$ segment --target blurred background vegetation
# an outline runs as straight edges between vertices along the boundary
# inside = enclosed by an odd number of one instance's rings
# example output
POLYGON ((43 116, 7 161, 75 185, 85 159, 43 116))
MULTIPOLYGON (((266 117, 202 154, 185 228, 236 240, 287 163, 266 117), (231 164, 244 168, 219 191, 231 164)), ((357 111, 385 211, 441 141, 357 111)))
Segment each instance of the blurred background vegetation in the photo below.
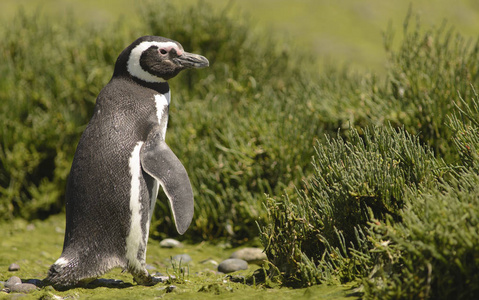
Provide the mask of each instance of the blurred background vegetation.
MULTIPOLYGON (((402 26, 407 9, 411 4, 415 13, 419 14, 425 27, 438 26, 445 20, 466 37, 476 36, 479 25, 479 4, 473 0, 436 0, 433 5, 428 0, 406 1, 392 1, 370 0, 363 1, 345 0, 332 1, 324 0, 304 0, 298 1, 276 0, 208 0, 214 11, 219 11, 227 7, 231 7, 226 14, 235 21, 241 20, 249 24, 248 30, 257 33, 274 33, 276 41, 289 44, 289 49, 299 48, 314 54, 318 58, 316 64, 332 63, 336 65, 346 65, 356 70, 371 70, 384 72, 387 59, 382 44, 382 33, 390 25, 396 29, 402 26)), ((53 17, 72 11, 82 23, 93 23, 97 26, 113 23, 121 16, 129 26, 140 23, 142 19, 137 10, 143 5, 144 1, 115 0, 20 0, 5 0, 0 3, 0 19, 9 22, 20 5, 29 10, 36 10, 39 6, 43 13, 53 17)), ((167 2, 183 9, 197 3, 196 0, 157 2, 155 9, 162 10, 167 2)))
MULTIPOLYGON (((167 142, 188 170, 195 194, 195 219, 185 238, 192 240, 225 240, 240 245, 259 236, 270 261, 270 275, 284 284, 302 287, 319 283, 357 282, 358 292, 375 299, 427 299, 474 298, 479 291, 478 218, 479 105, 477 94, 479 64, 477 40, 478 6, 472 1, 441 1, 432 6, 426 1, 417 1, 409 11, 407 3, 339 1, 235 1, 184 1, 181 5, 167 1, 118 2, 113 7, 110 1, 25 1, 23 8, 9 0, 1 2, 0 85, 0 218, 7 222, 14 218, 41 219, 64 211, 64 188, 76 145, 91 115, 97 94, 110 78, 117 55, 138 36, 149 34, 165 36, 180 41, 186 50, 207 56, 211 64, 209 69, 185 72, 170 82, 173 96, 167 142)), ((154 238, 176 235, 165 196, 160 195, 151 231, 154 238)))

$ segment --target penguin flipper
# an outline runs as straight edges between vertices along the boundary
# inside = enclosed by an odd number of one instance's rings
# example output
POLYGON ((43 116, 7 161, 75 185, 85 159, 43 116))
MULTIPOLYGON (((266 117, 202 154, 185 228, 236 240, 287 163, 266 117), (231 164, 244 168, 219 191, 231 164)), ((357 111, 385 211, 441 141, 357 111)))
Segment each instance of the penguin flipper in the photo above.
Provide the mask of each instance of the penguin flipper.
POLYGON ((182 234, 187 230, 192 220, 194 211, 194 201, 192 188, 186 170, 180 161, 168 146, 164 140, 160 139, 159 134, 154 134, 149 136, 142 148, 140 154, 141 163, 142 167, 146 173, 158 180, 167 196, 169 200, 178 233, 182 234))

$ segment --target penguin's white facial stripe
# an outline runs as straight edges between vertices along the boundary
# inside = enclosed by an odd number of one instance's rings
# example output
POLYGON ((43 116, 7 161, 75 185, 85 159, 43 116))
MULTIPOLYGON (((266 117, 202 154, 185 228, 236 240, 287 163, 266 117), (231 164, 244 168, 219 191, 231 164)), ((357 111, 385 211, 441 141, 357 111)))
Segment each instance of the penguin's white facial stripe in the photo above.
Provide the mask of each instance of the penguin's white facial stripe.
POLYGON ((134 148, 129 161, 129 166, 131 178, 130 189, 130 210, 131 218, 130 229, 126 241, 126 256, 130 264, 134 264, 135 268, 139 269, 143 268, 137 258, 140 247, 144 247, 144 241, 142 240, 141 217, 140 180, 141 173, 140 156, 140 152, 143 142, 138 142, 134 148))
POLYGON ((165 80, 149 73, 142 68, 140 64, 140 60, 142 53, 151 47, 154 46, 158 47, 160 54, 162 49, 168 52, 174 48, 179 56, 183 52, 176 43, 170 42, 143 42, 132 49, 127 64, 127 69, 130 74, 135 77, 144 81, 153 83, 160 82, 165 82, 165 80))

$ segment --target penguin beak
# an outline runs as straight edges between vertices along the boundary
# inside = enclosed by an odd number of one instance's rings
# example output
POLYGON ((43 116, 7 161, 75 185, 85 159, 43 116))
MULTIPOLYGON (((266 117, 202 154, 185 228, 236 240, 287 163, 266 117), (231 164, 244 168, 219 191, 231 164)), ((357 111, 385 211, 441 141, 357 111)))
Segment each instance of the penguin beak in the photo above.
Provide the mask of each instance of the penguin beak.
POLYGON ((184 52, 179 56, 173 59, 174 62, 178 65, 184 68, 201 68, 208 67, 209 65, 209 61, 203 56, 196 54, 185 52, 184 52))

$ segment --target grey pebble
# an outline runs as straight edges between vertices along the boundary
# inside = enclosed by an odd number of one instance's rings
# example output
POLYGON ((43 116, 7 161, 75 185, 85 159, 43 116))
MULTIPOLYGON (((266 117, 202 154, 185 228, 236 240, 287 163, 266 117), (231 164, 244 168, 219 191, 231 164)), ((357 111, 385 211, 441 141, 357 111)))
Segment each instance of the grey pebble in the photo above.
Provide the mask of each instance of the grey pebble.
POLYGON ((218 265, 218 262, 214 261, 216 260, 211 259, 207 259, 199 262, 201 263, 199 264, 210 264, 216 266, 218 265))
POLYGON ((153 277, 155 281, 160 282, 160 283, 165 282, 171 278, 169 276, 161 275, 152 275, 152 277, 153 277))
POLYGON ((183 263, 187 263, 192 261, 192 258, 187 254, 179 254, 172 257, 173 262, 174 261, 183 263))
POLYGON ((11 287, 10 286, 10 291, 13 292, 24 293, 28 293, 37 289, 37 288, 34 284, 28 283, 19 283, 21 284, 17 284, 11 287))
POLYGON ((15 285, 21 284, 22 282, 20 278, 16 276, 11 276, 4 285, 5 287, 10 289, 15 285))
POLYGON ((167 293, 175 291, 177 288, 175 285, 171 285, 167 287, 166 290, 167 293))
POLYGON ((163 240, 159 243, 160 247, 165 248, 178 248, 183 246, 182 243, 174 239, 168 238, 163 240))
POLYGON ((160 282, 165 282, 170 279, 175 279, 177 278, 173 275, 168 276, 163 274, 159 272, 155 272, 157 273, 152 274, 153 277, 160 282))
POLYGON ((14 263, 10 264, 10 265, 8 269, 8 271, 17 271, 21 268, 20 267, 18 264, 14 263))
POLYGON ((230 258, 234 258, 241 259, 246 261, 250 264, 257 264, 261 266, 266 259, 267 261, 267 257, 263 250, 259 248, 247 247, 249 248, 244 248, 236 251, 231 254, 230 258))
POLYGON ((218 271, 224 273, 229 273, 241 270, 246 270, 248 267, 248 263, 244 260, 235 258, 231 258, 223 261, 218 265, 218 271))

